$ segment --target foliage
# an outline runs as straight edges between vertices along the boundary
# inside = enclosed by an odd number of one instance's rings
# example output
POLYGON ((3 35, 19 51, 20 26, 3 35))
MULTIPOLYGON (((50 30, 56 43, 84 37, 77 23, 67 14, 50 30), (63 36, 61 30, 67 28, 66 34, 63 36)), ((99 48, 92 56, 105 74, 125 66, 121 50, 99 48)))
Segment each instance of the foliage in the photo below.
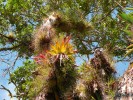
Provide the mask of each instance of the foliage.
POLYGON ((125 20, 132 24, 133 22, 133 16, 130 12, 130 14, 121 13, 120 16, 125 20))
MULTIPOLYGON (((17 97, 25 100, 28 99, 37 99, 43 95, 47 99, 53 98, 57 100, 62 97, 62 99, 67 98, 77 98, 83 100, 85 100, 89 98, 92 99, 104 98, 105 95, 112 95, 115 89, 111 89, 109 85, 114 83, 115 78, 114 77, 115 69, 111 65, 111 64, 102 52, 96 52, 97 48, 101 48, 107 52, 112 55, 112 59, 115 58, 118 60, 125 60, 126 47, 129 50, 127 55, 128 56, 133 56, 128 54, 132 52, 132 45, 129 39, 131 38, 132 32, 132 13, 127 14, 125 10, 126 7, 130 8, 133 0, 122 0, 118 1, 114 0, 26 0, 0 0, 0 39, 0 52, 4 53, 9 51, 13 52, 18 53, 18 58, 29 58, 35 55, 34 59, 37 63, 26 61, 23 66, 19 67, 11 74, 10 78, 10 82, 16 86, 16 93, 17 97), (81 68, 75 66, 75 53, 74 49, 77 49, 78 54, 88 57, 94 53, 94 58, 90 60, 90 64, 82 64, 81 68), (52 15, 53 11, 55 14, 52 15), (131 45, 127 47, 130 43, 131 45)), ((8 62, 6 58, 4 62, 8 62)))
POLYGON ((127 46, 126 50, 127 48, 126 55, 124 56, 128 56, 132 55, 133 51, 132 47, 133 49, 133 46, 132 41, 133 43, 132 39, 133 37, 132 33, 133 35, 133 28, 132 30, 133 25, 132 27, 133 21, 133 13, 125 14, 127 13, 121 13, 120 15, 125 21, 129 23, 124 30, 124 32, 126 32, 130 37, 130 42, 131 42, 129 46, 127 46))
MULTIPOLYGON (((25 0, 6 0, 8 1, 1 0, 0 13, 1 11, 1 18, 0 16, 1 24, 0 30, 1 36, 5 38, 1 38, 0 43, 3 44, 8 45, 6 49, 7 50, 11 50, 20 52, 19 53, 20 58, 26 54, 26 56, 30 56, 32 55, 31 42, 31 34, 33 31, 33 30, 39 21, 45 14, 45 10, 43 8, 42 10, 43 6, 42 3, 44 2, 41 0, 38 1, 34 0, 29 0, 25 2, 25 0), (15 40, 14 41, 10 43, 8 42, 9 38, 7 36, 11 31, 14 36, 15 40)), ((6 47, 4 45, 0 48, 2 48, 6 47)), ((2 49, 1 51, 3 51, 2 49)))
MULTIPOLYGON (((118 4, 118 3, 124 6, 129 3, 130 5, 130 2, 125 1, 127 3, 123 4, 124 1, 115 2, 116 1, 100 1, 96 2, 92 0, 88 1, 88 0, 79 1, 79 0, 74 1, 52 0, 53 1, 41 0, 38 1, 34 0, 28 0, 27 2, 23 1, 25 0, 17 1, 8 0, 8 2, 2 2, 1 0, 1 19, 1 25, 4 26, 0 28, 2 35, 6 36, 8 33, 13 32, 13 33, 15 37, 15 41, 10 44, 7 49, 8 50, 14 50, 18 52, 19 52, 19 56, 23 57, 24 56, 31 56, 33 52, 31 44, 31 40, 33 31, 37 25, 40 25, 41 21, 44 16, 48 16, 48 13, 52 11, 57 11, 62 13, 68 20, 66 20, 67 24, 70 20, 70 25, 76 26, 71 28, 71 30, 75 29, 74 30, 73 32, 69 32, 72 34, 72 39, 77 48, 80 52, 82 54, 90 54, 93 48, 98 47, 96 46, 100 47, 109 48, 107 49, 113 48, 111 52, 112 52, 117 56, 121 56, 123 55, 125 51, 123 49, 128 43, 126 34, 121 31, 125 25, 123 22, 117 20, 120 18, 113 18, 113 16, 115 16, 116 11, 121 9, 118 4), (89 17, 89 22, 93 25, 93 29, 94 30, 82 31, 84 27, 83 21, 88 22, 88 21, 85 20, 89 17), (120 48, 117 48, 119 44, 120 48), (79 42, 82 41, 84 42, 79 42)), ((1 43, 4 44, 8 44, 5 38, 5 37, 1 39, 1 43)), ((61 24, 60 26, 63 26, 67 29, 64 25, 61 24)))
POLYGON ((33 72, 35 71, 36 67, 35 63, 29 60, 28 60, 22 64, 24 65, 19 67, 10 75, 9 83, 13 83, 15 86, 16 96, 19 98, 23 98, 25 100, 28 98, 28 95, 27 95, 29 92, 30 87, 31 89, 31 83, 34 79, 34 75, 33 72))

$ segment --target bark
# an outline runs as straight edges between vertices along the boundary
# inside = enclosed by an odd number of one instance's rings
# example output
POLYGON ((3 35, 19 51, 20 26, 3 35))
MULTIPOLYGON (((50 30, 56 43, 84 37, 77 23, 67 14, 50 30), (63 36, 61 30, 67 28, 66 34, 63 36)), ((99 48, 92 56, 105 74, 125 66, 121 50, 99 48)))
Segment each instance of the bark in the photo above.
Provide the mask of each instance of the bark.
POLYGON ((121 78, 119 82, 118 87, 115 98, 115 100, 133 100, 133 63, 131 63, 127 70, 121 78))

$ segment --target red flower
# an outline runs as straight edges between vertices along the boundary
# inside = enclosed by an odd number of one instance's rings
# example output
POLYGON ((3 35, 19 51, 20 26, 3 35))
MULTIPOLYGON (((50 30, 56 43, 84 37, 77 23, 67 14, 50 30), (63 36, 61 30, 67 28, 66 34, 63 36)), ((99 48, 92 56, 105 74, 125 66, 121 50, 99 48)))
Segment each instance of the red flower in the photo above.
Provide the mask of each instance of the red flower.
POLYGON ((45 59, 45 55, 44 54, 40 54, 32 58, 34 59, 36 63, 40 63, 45 59))

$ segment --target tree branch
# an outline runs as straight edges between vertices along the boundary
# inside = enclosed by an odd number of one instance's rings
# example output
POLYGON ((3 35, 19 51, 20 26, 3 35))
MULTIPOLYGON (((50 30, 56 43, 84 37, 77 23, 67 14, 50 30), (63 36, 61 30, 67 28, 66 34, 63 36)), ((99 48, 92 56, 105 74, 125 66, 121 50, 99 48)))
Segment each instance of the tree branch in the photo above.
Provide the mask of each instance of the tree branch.
POLYGON ((13 95, 10 90, 5 87, 6 86, 1 85, 2 88, 0 88, 1 89, 5 90, 6 91, 9 93, 10 98, 17 97, 17 98, 22 96, 26 93, 20 93, 20 95, 13 95))
POLYGON ((6 86, 1 85, 2 89, 1 87, 0 89, 6 90, 9 94, 12 99, 13 96, 10 90, 5 87, 6 86))
POLYGON ((6 51, 15 49, 19 47, 20 45, 21 44, 14 46, 10 47, 2 48, 0 48, 0 51, 6 51))
POLYGON ((119 3, 115 1, 114 1, 116 4, 124 10, 126 9, 119 3))
MULTIPOLYGON (((1 33, 0 32, 0 37, 2 37, 6 38, 10 40, 12 38, 10 37, 9 37, 1 33)), ((13 39, 13 40, 14 41, 19 41, 14 38, 13 39)))
POLYGON ((3 74, 4 77, 8 72, 10 75, 10 70, 13 69, 14 65, 15 66, 17 59, 18 61, 19 55, 17 55, 14 61, 10 67, 6 68, 3 74))
POLYGON ((0 36, 4 37, 9 39, 9 37, 0 33, 0 36))

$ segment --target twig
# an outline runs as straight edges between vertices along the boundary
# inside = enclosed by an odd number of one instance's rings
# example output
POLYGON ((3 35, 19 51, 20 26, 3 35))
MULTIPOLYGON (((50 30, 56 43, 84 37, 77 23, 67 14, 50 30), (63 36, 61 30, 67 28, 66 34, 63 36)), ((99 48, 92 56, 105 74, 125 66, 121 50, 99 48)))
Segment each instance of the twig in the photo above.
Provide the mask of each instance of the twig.
POLYGON ((13 95, 10 90, 5 87, 6 86, 1 85, 2 89, 1 87, 0 89, 6 90, 9 94, 10 98, 17 97, 18 98, 24 95, 26 93, 21 93, 18 95, 13 95))
MULTIPOLYGON (((1 33, 0 34, 0 38, 1 36, 10 40, 12 38, 10 37, 9 37, 1 33)), ((18 43, 18 40, 14 38, 13 37, 13 41, 17 41, 18 43)))
POLYGON ((1 87, 0 89, 6 90, 9 94, 9 95, 12 99, 13 96, 10 90, 5 87, 6 86, 1 85, 2 89, 1 87))
POLYGON ((126 9, 117 2, 115 1, 113 2, 117 3, 118 7, 119 6, 124 10, 126 9))
POLYGON ((18 61, 19 56, 18 54, 14 61, 12 65, 12 69, 13 67, 14 66, 15 66, 17 59, 18 61))
POLYGON ((11 38, 7 36, 1 33, 0 32, 0 36, 10 39, 11 38))
POLYGON ((19 56, 18 54, 14 61, 12 65, 4 70, 3 76, 5 76, 8 72, 10 75, 10 70, 13 69, 14 65, 15 66, 17 59, 18 61, 19 56))
POLYGON ((2 48, 0 48, 0 51, 6 51, 15 49, 19 47, 20 45, 21 44, 14 46, 10 47, 2 48))
POLYGON ((106 18, 108 17, 106 16, 109 16, 115 8, 113 8, 107 13, 106 14, 100 21, 100 22, 104 20, 106 18))

